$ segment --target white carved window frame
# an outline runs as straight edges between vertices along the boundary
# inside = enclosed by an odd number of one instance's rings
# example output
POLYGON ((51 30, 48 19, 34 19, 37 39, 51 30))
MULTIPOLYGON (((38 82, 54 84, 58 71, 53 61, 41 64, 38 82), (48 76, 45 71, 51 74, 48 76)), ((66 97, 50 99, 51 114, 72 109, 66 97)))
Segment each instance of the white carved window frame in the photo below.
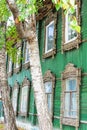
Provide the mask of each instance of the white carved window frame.
MULTIPOLYGON (((45 85, 46 81, 47 83, 50 82, 52 83, 52 93, 49 94, 53 94, 51 96, 51 111, 49 113, 52 119, 53 115, 53 98, 55 85, 55 75, 52 73, 51 72, 49 69, 44 75, 43 80, 45 85)), ((47 95, 48 94, 50 93, 46 93, 46 97, 47 95)))
POLYGON ((74 65, 70 63, 67 64, 69 65, 66 65, 64 72, 62 74, 62 85, 61 100, 61 105, 60 114, 61 120, 61 124, 73 126, 78 127, 79 125, 79 112, 80 108, 79 99, 80 89, 81 75, 81 69, 74 67, 74 65), (71 79, 69 78, 74 79, 76 79, 76 101, 77 107, 76 114, 77 116, 75 118, 71 117, 65 117, 64 115, 64 111, 65 107, 64 109, 65 105, 64 107, 65 101, 65 97, 66 83, 67 79, 71 79))

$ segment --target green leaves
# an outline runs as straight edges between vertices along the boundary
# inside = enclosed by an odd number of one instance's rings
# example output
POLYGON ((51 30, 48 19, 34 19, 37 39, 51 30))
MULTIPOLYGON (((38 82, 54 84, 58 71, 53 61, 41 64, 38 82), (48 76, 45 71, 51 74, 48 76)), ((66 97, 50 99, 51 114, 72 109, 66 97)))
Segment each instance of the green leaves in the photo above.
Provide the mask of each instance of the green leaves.
POLYGON ((55 6, 57 11, 61 8, 63 9, 65 16, 68 12, 69 13, 72 15, 72 19, 70 15, 71 27, 72 29, 78 31, 76 32, 80 33, 81 27, 78 25, 76 17, 73 17, 73 15, 75 12, 76 5, 75 4, 75 0, 71 1, 73 0, 52 0, 52 2, 53 2, 55 6))
POLYGON ((71 20, 70 24, 72 29, 77 31, 79 34, 81 30, 81 28, 80 26, 78 26, 77 20, 75 16, 72 16, 70 22, 71 20))

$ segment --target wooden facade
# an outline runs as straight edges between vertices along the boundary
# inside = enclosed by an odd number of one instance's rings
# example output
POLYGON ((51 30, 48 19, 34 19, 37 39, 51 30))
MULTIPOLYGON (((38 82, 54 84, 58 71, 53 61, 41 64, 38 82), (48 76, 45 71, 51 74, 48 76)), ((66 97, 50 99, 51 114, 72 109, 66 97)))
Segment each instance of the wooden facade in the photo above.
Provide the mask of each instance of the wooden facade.
MULTIPOLYGON (((86 60, 87 52, 87 26, 86 28, 87 20, 87 1, 85 0, 77 0, 78 6, 78 22, 80 26, 81 24, 81 32, 78 36, 76 40, 77 41, 72 41, 69 43, 64 44, 65 32, 64 34, 65 26, 64 16, 62 13, 62 9, 57 12, 56 12, 53 6, 53 5, 48 2, 46 8, 45 6, 44 10, 39 10, 39 14, 37 17, 38 22, 37 23, 38 41, 40 52, 40 57, 41 63, 44 82, 51 81, 49 80, 53 81, 53 86, 52 113, 51 113, 53 125, 54 130, 87 130, 87 78, 87 58, 86 60), (67 78, 76 79, 76 86, 77 84, 76 93, 76 101, 77 105, 76 109, 77 109, 76 117, 74 117, 70 116, 65 118, 64 115, 64 100, 65 102, 64 96, 65 88, 66 84, 65 82, 67 78), (54 35, 53 33, 54 38, 53 43, 53 49, 45 53, 46 35, 46 27, 53 19, 55 24, 54 31, 54 35), (46 10, 48 10, 48 11, 45 15, 46 10)), ((28 123, 32 125, 34 127, 30 128, 36 130, 38 129, 38 122, 37 115, 34 98, 34 93, 32 87, 32 82, 30 73, 30 69, 29 62, 25 63, 23 62, 25 61, 21 61, 19 68, 18 68, 14 70, 14 65, 12 65, 12 74, 10 71, 10 75, 8 72, 8 83, 11 88, 14 88, 16 82, 19 84, 18 89, 17 108, 16 115, 17 121, 19 121, 26 124, 28 123), (21 94, 25 79, 26 79, 27 84, 29 87, 27 101, 27 110, 26 114, 24 114, 20 113, 21 101, 21 94)), ((23 55, 24 57, 24 44, 22 40, 21 49, 23 53, 22 57, 23 55)), ((14 89, 10 89, 10 94, 12 98, 12 93, 14 89)))

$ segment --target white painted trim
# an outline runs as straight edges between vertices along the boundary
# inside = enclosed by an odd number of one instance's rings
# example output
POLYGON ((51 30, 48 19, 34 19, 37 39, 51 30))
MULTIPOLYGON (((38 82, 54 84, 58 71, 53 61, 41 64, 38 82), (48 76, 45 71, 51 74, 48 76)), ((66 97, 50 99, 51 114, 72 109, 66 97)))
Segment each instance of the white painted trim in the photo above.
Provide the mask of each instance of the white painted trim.
POLYGON ((87 124, 87 121, 80 120, 80 123, 87 124))

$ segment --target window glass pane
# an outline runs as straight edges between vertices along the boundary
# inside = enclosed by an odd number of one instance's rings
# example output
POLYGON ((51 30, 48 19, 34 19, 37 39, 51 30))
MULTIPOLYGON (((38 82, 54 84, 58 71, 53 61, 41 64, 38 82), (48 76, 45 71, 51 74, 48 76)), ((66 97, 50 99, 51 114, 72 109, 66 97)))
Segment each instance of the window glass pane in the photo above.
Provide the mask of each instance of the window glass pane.
POLYGON ((12 70, 12 62, 11 57, 8 62, 8 72, 11 72, 12 70))
POLYGON ((67 80, 66 81, 66 91, 76 91, 76 79, 69 79, 67 80))
POLYGON ((18 89, 14 89, 13 94, 12 103, 14 111, 18 110, 17 109, 17 101, 18 89))
POLYGON ((52 94, 47 94, 47 99, 48 109, 51 113, 52 107, 52 94))
POLYGON ((66 79, 66 84, 65 97, 65 105, 64 112, 64 116, 69 117, 67 116, 72 117, 76 117, 77 105, 76 91, 76 79, 68 79, 67 81, 66 79))
POLYGON ((46 47, 47 45, 46 51, 48 51, 52 49, 53 47, 54 35, 54 22, 50 23, 46 28, 46 47))
POLYGON ((66 15, 66 21, 65 30, 65 34, 66 42, 67 42, 75 38, 76 36, 77 38, 77 32, 71 28, 71 24, 72 20, 71 19, 72 15, 76 17, 76 14, 77 8, 76 6, 75 13, 74 14, 68 13, 66 15))
POLYGON ((71 97, 72 95, 71 99, 72 99, 71 103, 72 101, 71 108, 72 110, 76 110, 77 109, 76 100, 76 93, 72 93, 71 97))
MULTIPOLYGON (((71 14, 68 14, 68 40, 70 40, 77 36, 77 35, 76 31, 71 29, 71 24, 70 26, 71 23, 70 18, 71 14)), ((76 17, 76 12, 72 15, 76 17)))
POLYGON ((29 45, 30 44, 26 43, 26 47, 25 54, 25 63, 29 61, 29 45))
POLYGON ((19 47, 17 51, 17 57, 16 64, 16 68, 18 68, 20 64, 21 52, 21 47, 19 47))
POLYGON ((27 103, 28 91, 28 86, 26 86, 22 88, 21 103, 21 112, 26 112, 27 110, 27 103))
POLYGON ((52 104, 53 100, 53 94, 52 90, 53 92, 52 86, 52 82, 48 81, 50 82, 45 82, 45 91, 47 99, 48 109, 50 114, 52 114, 52 109, 53 105, 52 107, 53 102, 52 104))
POLYGON ((70 93, 65 93, 65 106, 64 110, 64 114, 67 118, 70 114, 70 93))
POLYGON ((45 82, 45 92, 48 93, 52 93, 52 82, 45 82))

